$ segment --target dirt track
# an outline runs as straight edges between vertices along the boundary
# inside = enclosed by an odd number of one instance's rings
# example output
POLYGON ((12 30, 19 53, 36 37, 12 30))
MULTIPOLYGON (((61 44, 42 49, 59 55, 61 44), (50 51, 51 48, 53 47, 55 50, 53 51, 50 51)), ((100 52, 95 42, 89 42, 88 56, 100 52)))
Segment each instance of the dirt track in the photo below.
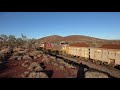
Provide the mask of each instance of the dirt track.
POLYGON ((78 58, 77 60, 74 58, 70 58, 65 56, 59 55, 59 57, 62 57, 66 59, 74 62, 78 64, 82 62, 84 64, 90 67, 91 68, 99 70, 103 72, 105 72, 109 74, 109 75, 113 77, 120 78, 120 70, 118 70, 114 68, 106 66, 101 65, 97 65, 91 62, 88 62, 84 60, 80 60, 79 58, 79 62, 77 62, 78 58))

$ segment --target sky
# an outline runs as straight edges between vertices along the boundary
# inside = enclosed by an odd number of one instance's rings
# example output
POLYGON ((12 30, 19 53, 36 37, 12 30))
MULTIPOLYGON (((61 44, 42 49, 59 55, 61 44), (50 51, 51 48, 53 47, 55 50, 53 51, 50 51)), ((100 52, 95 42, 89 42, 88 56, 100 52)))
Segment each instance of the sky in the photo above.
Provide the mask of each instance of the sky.
POLYGON ((120 12, 0 12, 0 34, 13 35, 17 36, 15 37, 20 37, 21 33, 22 33, 28 37, 29 38, 36 38, 36 39, 47 36, 52 35, 68 36, 69 35, 82 35, 94 37, 104 39, 120 39, 120 12))

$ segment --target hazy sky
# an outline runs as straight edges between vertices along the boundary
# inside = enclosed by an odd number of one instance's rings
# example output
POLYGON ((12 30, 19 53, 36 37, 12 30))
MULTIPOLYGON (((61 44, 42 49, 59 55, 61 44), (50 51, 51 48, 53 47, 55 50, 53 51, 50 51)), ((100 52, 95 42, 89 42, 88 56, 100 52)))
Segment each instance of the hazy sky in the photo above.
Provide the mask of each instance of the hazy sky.
POLYGON ((55 35, 60 35, 64 36, 73 35, 83 35, 95 37, 99 38, 112 39, 120 39, 120 12, 0 12, 0 34, 7 34, 7 35, 11 34, 16 36, 20 36, 21 34, 22 33, 29 37, 30 38, 39 38, 44 36, 55 35))

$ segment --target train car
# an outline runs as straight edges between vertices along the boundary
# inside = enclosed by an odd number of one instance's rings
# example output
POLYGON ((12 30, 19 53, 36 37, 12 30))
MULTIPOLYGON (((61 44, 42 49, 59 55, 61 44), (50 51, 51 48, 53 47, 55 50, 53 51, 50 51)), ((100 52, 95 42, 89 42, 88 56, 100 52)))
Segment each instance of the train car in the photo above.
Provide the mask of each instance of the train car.
POLYGON ((46 43, 44 43, 44 52, 47 53, 56 55, 57 53, 57 55, 60 54, 61 55, 63 53, 64 49, 63 50, 62 45, 56 43, 52 43, 48 42, 46 43))
POLYGON ((89 47, 85 48, 84 49, 85 59, 88 60, 89 60, 90 56, 89 53, 90 55, 90 51, 89 47))
POLYGON ((35 43, 35 46, 37 50, 42 50, 43 52, 44 47, 44 43, 42 42, 40 43, 35 43))
POLYGON ((119 64, 120 66, 120 59, 119 61, 120 57, 120 49, 116 48, 116 45, 115 45, 110 48, 108 48, 104 46, 97 48, 87 46, 89 45, 84 44, 80 44, 76 43, 78 44, 71 44, 65 48, 68 48, 67 54, 74 56, 78 56, 84 59, 91 60, 94 62, 99 62, 99 64, 101 64, 106 63, 110 65, 111 63, 111 65, 115 65, 119 64))
POLYGON ((77 48, 77 56, 79 56, 80 58, 81 54, 81 48, 77 48))
POLYGON ((96 48, 94 48, 90 47, 90 58, 91 60, 95 60, 95 54, 96 48))
POLYGON ((106 45, 101 45, 103 46, 99 47, 103 49, 103 56, 102 61, 104 61, 108 62, 108 64, 113 66, 118 65, 120 65, 120 60, 119 56, 120 48, 120 44, 104 44, 106 45))
POLYGON ((88 60, 89 58, 89 47, 80 47, 79 54, 80 57, 85 59, 88 60))
POLYGON ((96 48, 94 53, 95 59, 96 60, 100 60, 101 62, 102 58, 102 50, 100 48, 96 48))
POLYGON ((51 49, 55 46, 51 43, 47 42, 48 43, 44 43, 44 48, 47 49, 51 49))
POLYGON ((66 42, 62 41, 62 43, 61 41, 59 47, 61 47, 62 55, 66 55, 67 54, 69 50, 67 49, 69 49, 68 46, 68 42, 66 42))
POLYGON ((119 45, 115 45, 109 44, 110 45, 106 44, 108 45, 104 45, 98 48, 90 48, 90 59, 94 60, 95 61, 101 61, 102 63, 106 63, 112 66, 114 66, 118 64, 120 65, 120 59, 119 61, 120 57, 120 53, 119 55, 120 49, 119 50, 120 46, 119 45))
POLYGON ((101 64, 101 62, 104 63, 110 64, 114 66, 116 65, 120 65, 120 45, 104 45, 98 48, 90 47, 89 46, 89 45, 82 43, 66 44, 61 44, 57 45, 50 43, 44 43, 44 45, 43 45, 45 49, 50 50, 54 52, 54 51, 58 51, 60 55, 61 52, 63 54, 61 55, 66 55, 66 54, 71 56, 74 57, 79 57, 84 60, 92 60, 93 62, 100 61, 101 64))
POLYGON ((116 65, 116 54, 115 50, 109 50, 108 58, 109 62, 108 63, 112 65, 116 65))
POLYGON ((102 48, 98 48, 90 47, 89 50, 90 54, 89 52, 90 58, 88 59, 97 64, 102 64, 102 53, 103 53, 101 49, 102 48))
POLYGON ((67 54, 74 55, 72 56, 77 56, 85 58, 89 58, 89 47, 88 49, 89 45, 85 44, 81 43, 83 44, 79 43, 74 43, 76 44, 71 44, 68 46, 68 50, 67 54))
POLYGON ((68 49, 67 44, 63 44, 65 45, 60 45, 62 46, 62 50, 64 54, 68 53, 68 49))
POLYGON ((114 50, 110 49, 102 48, 90 48, 90 59, 94 61, 92 62, 97 62, 98 60, 100 64, 105 63, 111 64, 110 63, 113 61, 110 61, 115 59, 115 54, 114 50))
POLYGON ((68 51, 66 52, 68 55, 72 55, 72 49, 71 51, 72 47, 68 46, 67 45, 68 51))
POLYGON ((116 55, 115 62, 116 65, 120 65, 120 48, 119 51, 116 51, 116 55))
POLYGON ((42 48, 44 48, 44 43, 41 43, 40 46, 42 48))
POLYGON ((110 50, 106 49, 103 48, 102 50, 103 54, 102 52, 102 57, 101 61, 103 62, 107 62, 108 64, 108 56, 109 52, 108 51, 110 50))

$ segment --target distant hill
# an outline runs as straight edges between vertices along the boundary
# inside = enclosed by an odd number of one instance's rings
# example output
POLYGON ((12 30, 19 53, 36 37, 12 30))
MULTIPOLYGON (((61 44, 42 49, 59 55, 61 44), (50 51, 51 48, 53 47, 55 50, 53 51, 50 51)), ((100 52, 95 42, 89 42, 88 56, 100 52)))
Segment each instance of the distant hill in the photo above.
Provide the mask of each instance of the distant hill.
POLYGON ((57 42, 66 41, 70 43, 86 43, 91 45, 92 46, 98 47, 102 45, 103 44, 118 44, 119 43, 120 45, 120 40, 110 40, 102 39, 94 37, 79 35, 73 35, 62 37, 64 36, 54 35, 50 35, 52 36, 48 36, 38 39, 39 42, 57 42))
POLYGON ((93 37, 88 36, 76 35, 65 36, 65 37, 57 35, 54 35, 45 37, 39 39, 39 41, 44 42, 57 42, 64 41, 75 42, 73 41, 77 42, 76 41, 81 42, 84 41, 82 42, 89 41, 94 41, 95 40, 100 41, 105 39, 101 39, 93 37))
POLYGON ((57 35, 51 35, 53 36, 48 36, 38 39, 38 41, 43 42, 57 42, 57 40, 59 40, 64 37, 57 35))
POLYGON ((69 35, 71 36, 67 36, 62 39, 64 41, 73 41, 71 42, 76 41, 86 42, 96 40, 100 41, 104 39, 101 39, 93 37, 80 35, 69 35))

